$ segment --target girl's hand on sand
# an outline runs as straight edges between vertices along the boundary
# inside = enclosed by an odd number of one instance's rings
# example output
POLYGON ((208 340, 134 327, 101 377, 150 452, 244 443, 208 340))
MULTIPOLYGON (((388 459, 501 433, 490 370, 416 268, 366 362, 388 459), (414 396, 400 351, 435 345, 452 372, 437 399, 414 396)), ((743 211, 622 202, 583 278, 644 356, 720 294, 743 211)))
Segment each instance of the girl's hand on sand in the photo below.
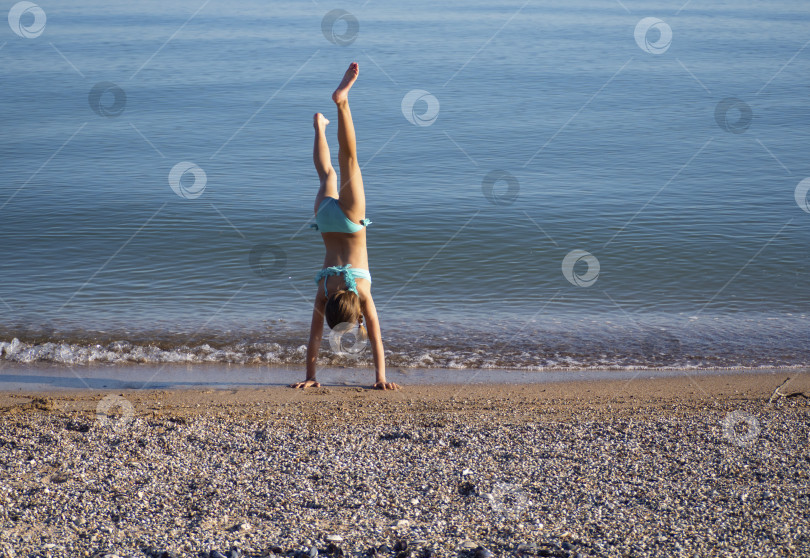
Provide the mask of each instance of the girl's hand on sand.
POLYGON ((398 385, 392 382, 376 382, 372 387, 372 389, 387 390, 393 390, 402 389, 398 385))
POLYGON ((320 387, 320 383, 315 380, 305 380, 305 381, 292 384, 288 387, 299 389, 297 388, 304 389, 310 387, 320 387))

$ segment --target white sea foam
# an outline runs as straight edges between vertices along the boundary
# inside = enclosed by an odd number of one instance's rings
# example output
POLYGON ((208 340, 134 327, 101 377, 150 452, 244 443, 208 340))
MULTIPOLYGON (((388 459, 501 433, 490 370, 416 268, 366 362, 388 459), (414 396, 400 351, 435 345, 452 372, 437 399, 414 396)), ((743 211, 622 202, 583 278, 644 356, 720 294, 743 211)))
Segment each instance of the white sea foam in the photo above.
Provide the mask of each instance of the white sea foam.
MULTIPOLYGON (((649 355, 628 349, 607 355, 600 351, 563 354, 540 350, 532 351, 524 347, 513 351, 487 352, 479 347, 471 346, 426 349, 409 343, 391 342, 385 352, 388 367, 464 369, 512 369, 538 371, 673 369, 742 369, 807 366, 806 362, 771 357, 763 358, 747 353, 733 353, 721 355, 649 355)), ((104 343, 70 343, 58 340, 39 343, 29 343, 13 338, 9 341, 0 341, 0 360, 25 364, 42 362, 74 366, 101 364, 182 364, 301 365, 305 363, 307 347, 298 343, 258 342, 238 342, 217 347, 210 344, 168 346, 164 343, 134 343, 123 339, 104 343)), ((324 366, 373 367, 372 355, 369 350, 351 360, 323 349, 318 362, 324 366)))

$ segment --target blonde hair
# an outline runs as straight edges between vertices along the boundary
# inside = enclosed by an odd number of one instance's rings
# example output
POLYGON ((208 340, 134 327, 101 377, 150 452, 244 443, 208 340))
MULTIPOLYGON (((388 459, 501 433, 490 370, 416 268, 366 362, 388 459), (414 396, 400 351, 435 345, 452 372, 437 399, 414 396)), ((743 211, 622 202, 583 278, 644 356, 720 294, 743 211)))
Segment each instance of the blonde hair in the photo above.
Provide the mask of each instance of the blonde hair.
POLYGON ((363 336, 367 334, 366 330, 363 324, 363 317, 360 305, 359 296, 352 291, 345 289, 340 289, 328 297, 324 312, 325 317, 328 325, 332 329, 342 323, 358 324, 363 336))

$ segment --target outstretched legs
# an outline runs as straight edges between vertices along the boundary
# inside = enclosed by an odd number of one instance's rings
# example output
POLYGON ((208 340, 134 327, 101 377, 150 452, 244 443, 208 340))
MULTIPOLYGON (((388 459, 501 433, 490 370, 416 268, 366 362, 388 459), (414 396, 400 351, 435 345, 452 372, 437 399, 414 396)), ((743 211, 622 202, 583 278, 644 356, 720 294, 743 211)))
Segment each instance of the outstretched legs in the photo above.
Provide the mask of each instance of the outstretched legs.
POLYGON ((348 100, 348 92, 358 77, 359 67, 357 63, 353 62, 346 71, 342 80, 332 97, 337 106, 338 112, 338 121, 339 163, 341 184, 339 195, 339 202, 342 209, 349 219, 358 223, 365 218, 365 200, 363 184, 360 168, 357 160, 355 132, 348 100))
POLYGON ((314 211, 317 213, 318 208, 325 197, 338 197, 337 182, 337 177, 331 162, 330 152, 325 134, 326 125, 330 122, 320 113, 314 115, 313 123, 315 130, 315 137, 313 153, 313 161, 320 180, 320 186, 315 201, 314 211))

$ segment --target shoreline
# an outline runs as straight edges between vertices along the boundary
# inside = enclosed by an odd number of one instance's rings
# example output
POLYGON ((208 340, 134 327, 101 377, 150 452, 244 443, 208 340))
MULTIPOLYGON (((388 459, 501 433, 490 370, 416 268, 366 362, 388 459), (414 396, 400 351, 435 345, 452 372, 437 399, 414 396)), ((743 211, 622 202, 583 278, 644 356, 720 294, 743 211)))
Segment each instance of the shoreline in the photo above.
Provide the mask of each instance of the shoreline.
MULTIPOLYGON (((691 322, 671 327, 642 325, 601 316, 598 321, 606 320, 605 328, 581 315, 569 326, 562 325, 568 318, 560 316, 558 321, 515 333, 513 321, 481 324, 467 329, 458 323, 440 320, 432 325, 408 322, 393 324, 386 338, 386 363, 391 367, 420 368, 507 369, 563 371, 577 370, 661 368, 699 370, 792 367, 809 367, 810 353, 805 347, 808 336, 807 321, 796 315, 771 331, 761 327, 771 319, 763 318, 754 332, 749 326, 750 316, 733 328, 727 318, 701 322, 701 329, 691 322)), ((67 366, 96 366, 101 364, 161 366, 165 363, 192 365, 302 366, 306 360, 305 328, 290 328, 288 323, 280 330, 255 331, 251 328, 208 332, 194 342, 177 333, 171 334, 158 332, 115 335, 111 332, 71 334, 67 332, 38 336, 8 334, 0 340, 0 363, 50 363, 67 366)), ((374 366, 368 346, 351 353, 330 349, 336 338, 330 337, 329 347, 324 342, 318 361, 330 368, 351 365, 374 366)))
POLYGON ((523 376, 534 376, 534 381, 521 381, 513 383, 480 381, 469 383, 460 379, 452 383, 429 382, 406 384, 399 390, 385 392, 367 388, 371 383, 322 382, 321 388, 292 389, 285 383, 246 385, 224 382, 213 385, 196 385, 190 380, 178 387, 97 387, 45 389, 0 389, 0 410, 13 400, 47 398, 78 402, 90 402, 113 392, 142 401, 162 400, 166 402, 207 401, 237 408, 242 404, 249 405, 261 402, 270 405, 284 404, 292 401, 304 404, 315 396, 321 401, 335 402, 345 398, 356 399, 360 397, 371 400, 382 397, 387 401, 418 401, 423 403, 438 404, 459 398, 506 397, 513 403, 550 399, 593 405, 603 401, 628 401, 633 399, 654 404, 674 400, 692 401, 769 399, 781 384, 780 393, 795 396, 810 395, 810 372, 803 370, 776 370, 765 373, 746 371, 714 374, 667 371, 665 375, 649 376, 653 371, 645 370, 643 374, 634 374, 629 378, 586 377, 590 372, 560 380, 556 374, 550 378, 541 377, 542 373, 521 373, 517 371, 500 371, 523 376))
MULTIPOLYGON (((304 367, 209 363, 199 364, 166 363, 162 364, 93 364, 81 366, 68 366, 50 363, 12 364, 0 362, 0 392, 95 390, 158 389, 258 389, 273 387, 284 387, 304 378, 304 367)), ((386 372, 387 380, 406 386, 446 385, 521 385, 563 383, 589 381, 618 381, 623 382, 652 379, 734 377, 758 376, 762 377, 799 376, 810 374, 810 369, 802 367, 689 369, 679 368, 590 369, 553 370, 531 370, 500 368, 408 368, 392 366, 386 372)), ((371 385, 374 372, 372 368, 324 366, 318 369, 318 379, 324 387, 363 387, 371 385)))

